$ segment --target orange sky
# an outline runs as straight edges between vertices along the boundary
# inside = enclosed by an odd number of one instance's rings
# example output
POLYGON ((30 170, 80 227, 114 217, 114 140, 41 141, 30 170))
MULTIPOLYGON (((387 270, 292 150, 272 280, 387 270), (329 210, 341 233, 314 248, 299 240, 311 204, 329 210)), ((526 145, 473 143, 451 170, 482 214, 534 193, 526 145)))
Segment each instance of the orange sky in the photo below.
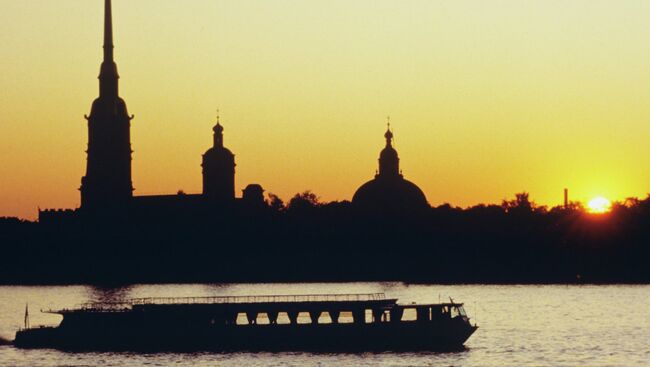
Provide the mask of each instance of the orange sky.
MULTIPOLYGON (((568 186, 572 199, 587 200, 599 194, 614 200, 632 196, 645 197, 650 190, 650 158, 647 141, 650 136, 650 2, 644 1, 424 1, 318 1, 114 0, 115 53, 121 77, 121 93, 135 117, 132 128, 133 178, 136 194, 201 192, 201 155, 211 144, 217 108, 221 109, 226 145, 236 154, 238 191, 253 181, 286 199, 297 192, 310 189, 326 200, 350 199, 358 186, 373 177, 383 140, 386 116, 390 114, 404 176, 422 188, 432 206, 446 202, 463 207, 483 202, 496 203, 526 189, 539 204, 556 205, 562 201, 562 189, 568 186)), ((78 207, 80 179, 85 169, 86 123, 83 119, 98 91, 103 6, 101 0, 0 0, 0 156, 0 216, 36 217, 38 208, 78 207)))

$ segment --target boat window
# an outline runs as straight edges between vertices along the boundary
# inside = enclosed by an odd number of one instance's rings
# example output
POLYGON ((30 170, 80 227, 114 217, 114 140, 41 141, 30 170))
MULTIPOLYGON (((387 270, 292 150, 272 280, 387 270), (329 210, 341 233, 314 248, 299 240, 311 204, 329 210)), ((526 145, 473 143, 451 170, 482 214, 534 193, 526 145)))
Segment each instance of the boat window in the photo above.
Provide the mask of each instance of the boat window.
POLYGON ((373 321, 373 314, 371 309, 366 309, 365 312, 365 323, 372 323, 373 321))
POLYGON ((463 306, 459 306, 458 309, 460 315, 466 317, 467 315, 465 310, 463 306))
POLYGON ((277 324, 290 324, 290 320, 288 315, 287 312, 279 312, 277 320, 277 324))
POLYGON ((249 325, 246 313, 241 312, 237 314, 236 320, 236 324, 239 325, 249 325))
POLYGON ((460 310, 463 307, 454 306, 452 307, 451 308, 451 317, 453 318, 461 315, 460 310))
POLYGON ((346 312, 341 312, 341 313, 339 317, 339 323, 344 324, 354 323, 353 322, 353 316, 352 312, 348 312, 350 311, 346 312))
POLYGON ((300 324, 311 324, 311 318, 308 312, 300 312, 297 319, 297 323, 300 324))
POLYGON ((401 321, 414 321, 418 318, 417 317, 416 309, 412 308, 405 308, 402 316, 401 321))
POLYGON ((257 316, 256 320, 256 324, 262 325, 266 325, 270 324, 270 321, 267 313, 258 313, 257 316))
POLYGON ((325 311, 323 312, 322 312, 318 320, 318 323, 321 324, 331 324, 332 322, 331 316, 330 316, 329 312, 325 311))

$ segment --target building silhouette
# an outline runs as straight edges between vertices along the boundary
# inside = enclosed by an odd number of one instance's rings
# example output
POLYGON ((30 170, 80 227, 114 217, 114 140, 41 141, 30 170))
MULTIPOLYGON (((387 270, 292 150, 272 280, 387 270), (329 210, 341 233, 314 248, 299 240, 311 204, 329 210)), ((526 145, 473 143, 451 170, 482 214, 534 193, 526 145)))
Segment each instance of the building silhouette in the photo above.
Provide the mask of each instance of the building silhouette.
POLYGON ((243 193, 242 198, 244 202, 248 205, 256 205, 260 203, 264 203, 264 191, 261 185, 257 184, 249 184, 246 188, 242 190, 243 193))
MULTIPOLYGON (((237 198, 235 194, 235 156, 224 144, 224 129, 217 115, 217 123, 213 128, 213 145, 202 155, 202 194, 187 194, 181 191, 175 194, 163 195, 133 195, 131 172, 132 154, 130 136, 130 127, 133 117, 128 114, 125 101, 119 97, 117 66, 114 59, 114 54, 111 0, 105 0, 103 61, 101 65, 99 80, 100 87, 99 96, 93 103, 90 115, 86 117, 88 122, 87 170, 81 184, 81 205, 79 209, 39 210, 39 223, 69 223, 79 219, 98 218, 104 221, 107 217, 153 221, 166 218, 196 218, 209 216, 215 213, 250 211, 256 212, 265 207, 264 190, 259 184, 249 184, 242 192, 242 198, 237 198)), ((361 186, 353 196, 353 204, 359 208, 381 212, 385 210, 415 210, 429 207, 425 196, 416 185, 404 179, 399 169, 399 157, 392 145, 393 134, 389 128, 386 133, 386 146, 380 154, 378 172, 374 179, 361 186)))
POLYGON ((128 114, 125 101, 119 97, 119 76, 114 58, 112 15, 112 0, 104 0, 104 34, 103 61, 101 65, 99 79, 99 97, 93 102, 90 115, 86 116, 88 127, 87 169, 81 183, 81 205, 79 209, 55 209, 39 210, 39 223, 71 223, 79 219, 97 218, 106 219, 106 215, 133 218, 204 216, 216 212, 235 209, 239 207, 258 208, 264 205, 263 188, 258 184, 250 184, 243 192, 243 198, 235 198, 235 167, 234 154, 224 146, 223 133, 224 129, 217 116, 217 122, 213 129, 213 146, 207 150, 202 159, 203 189, 201 194, 186 194, 180 191, 176 194, 164 195, 146 195, 134 196, 131 175, 132 154, 130 136, 130 125, 133 117, 128 114))
POLYGON ((235 156, 224 144, 224 128, 217 117, 213 143, 202 156, 202 193, 173 193, 165 195, 134 195, 131 174, 130 116, 118 90, 119 77, 113 55, 111 0, 105 0, 104 55, 99 77, 99 97, 93 102, 88 122, 87 170, 81 181, 81 206, 74 209, 39 209, 39 224, 0 217, 0 243, 5 243, 0 261, 0 281, 18 284, 131 284, 151 282, 207 282, 211 283, 277 281, 397 281, 437 283, 502 283, 607 282, 650 282, 647 260, 650 255, 650 198, 614 205, 612 212, 601 217, 588 216, 578 204, 571 203, 565 188, 565 207, 536 208, 525 193, 517 194, 515 200, 504 200, 501 205, 478 205, 464 210, 445 204, 431 209, 421 188, 404 178, 390 125, 385 133, 385 145, 379 155, 379 166, 374 178, 359 187, 350 201, 320 203, 311 191, 296 195, 286 206, 278 197, 265 202, 263 186, 254 183, 247 185, 238 198, 235 189, 235 156))
POLYGON ((213 129, 213 147, 209 148, 203 156, 202 161, 203 187, 203 195, 211 199, 222 201, 234 200, 235 194, 235 165, 234 154, 228 149, 224 147, 223 134, 224 129, 220 123, 218 115, 217 122, 213 129))
POLYGON ((379 160, 379 169, 373 180, 367 182, 357 189, 353 197, 352 202, 356 207, 364 210, 380 212, 393 211, 399 212, 429 208, 429 205, 425 196, 421 189, 413 183, 403 178, 399 165, 399 156, 392 143, 393 139, 393 134, 389 125, 384 136, 386 140, 386 145, 380 153, 379 160))
POLYGON ((119 77, 113 55, 113 38, 111 0, 106 0, 105 4, 103 60, 100 71, 99 80, 99 97, 93 102, 90 115, 86 117, 88 125, 87 169, 86 174, 81 180, 81 209, 90 211, 103 210, 108 208, 123 209, 128 205, 133 193, 131 174, 131 164, 130 123, 133 116, 129 116, 125 101, 119 97, 118 88, 119 77))

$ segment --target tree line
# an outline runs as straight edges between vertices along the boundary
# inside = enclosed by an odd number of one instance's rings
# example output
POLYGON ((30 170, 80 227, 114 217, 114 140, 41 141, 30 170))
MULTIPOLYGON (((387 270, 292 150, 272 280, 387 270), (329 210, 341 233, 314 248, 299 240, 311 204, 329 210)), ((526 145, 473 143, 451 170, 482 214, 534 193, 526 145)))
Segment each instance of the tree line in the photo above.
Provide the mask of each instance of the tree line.
POLYGON ((0 218, 0 283, 86 283, 280 281, 394 281, 444 283, 646 283, 650 280, 647 262, 650 254, 650 198, 640 199, 633 198, 613 203, 609 213, 591 214, 578 202, 550 208, 535 204, 525 192, 497 204, 480 204, 464 209, 445 204, 419 211, 387 212, 367 212, 347 201, 322 202, 314 192, 306 191, 295 195, 286 202, 271 193, 262 207, 204 212, 162 213, 120 220, 84 221, 49 226, 13 218, 0 218))

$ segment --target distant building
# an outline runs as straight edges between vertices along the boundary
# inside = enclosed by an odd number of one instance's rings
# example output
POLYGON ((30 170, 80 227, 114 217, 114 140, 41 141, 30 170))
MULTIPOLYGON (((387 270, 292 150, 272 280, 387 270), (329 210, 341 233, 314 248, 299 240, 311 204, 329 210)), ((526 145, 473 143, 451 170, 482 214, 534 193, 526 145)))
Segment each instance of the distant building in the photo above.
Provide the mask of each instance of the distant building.
POLYGON ((233 200, 235 197, 235 166, 234 154, 228 149, 224 147, 223 134, 223 128, 219 121, 219 117, 217 117, 217 123, 213 129, 213 147, 207 150, 202 159, 203 189, 203 195, 211 199, 215 199, 221 201, 233 200))
POLYGON ((416 185, 409 181, 404 179, 399 168, 399 157, 397 152, 392 145, 393 134, 389 127, 384 135, 386 139, 386 147, 380 152, 379 163, 379 169, 374 179, 362 185, 355 193, 352 200, 353 205, 359 208, 371 211, 385 212, 386 211, 396 211, 421 210, 429 207, 426 197, 420 188, 416 185))
MULTIPOLYGON (((264 190, 259 184, 250 184, 243 191, 242 198, 235 198, 235 155, 224 146, 223 128, 217 116, 217 122, 213 129, 213 146, 202 155, 202 194, 186 194, 180 190, 177 194, 133 196, 131 169, 132 152, 130 138, 130 127, 133 116, 129 116, 125 101, 119 97, 118 88, 119 77, 113 55, 113 38, 111 0, 105 0, 103 60, 99 77, 99 96, 93 103, 88 122, 88 142, 86 175, 81 179, 81 208, 76 210, 39 210, 39 221, 56 225, 63 222, 72 222, 86 218, 103 220, 108 217, 139 220, 143 219, 157 222, 166 218, 201 218, 243 211, 256 212, 265 207, 264 190)), ((389 127, 385 134, 386 144, 379 157, 379 169, 374 179, 361 186, 354 195, 352 202, 355 207, 377 212, 418 210, 429 207, 425 195, 416 185, 404 179, 399 168, 399 157, 392 144, 393 134, 389 127)))
POLYGON ((213 146, 202 156, 203 189, 201 194, 186 194, 180 191, 176 194, 134 196, 131 175, 131 160, 130 123, 133 116, 128 115, 125 101, 119 97, 118 88, 119 77, 113 55, 113 36, 111 0, 105 0, 104 29, 104 53, 99 76, 99 96, 93 103, 90 115, 86 117, 88 124, 88 141, 86 174, 81 181, 81 208, 77 210, 48 209, 39 211, 39 219, 40 223, 57 224, 74 221, 81 218, 93 218, 116 214, 124 218, 165 218, 190 216, 194 217, 205 216, 215 212, 261 207, 265 204, 263 196, 264 191, 260 185, 254 184, 247 186, 243 193, 244 199, 235 198, 235 165, 234 154, 223 145, 223 128, 217 116, 217 123, 213 129, 213 146))
POLYGON ((132 197, 133 190, 131 175, 131 165, 130 122, 133 117, 128 115, 126 104, 118 95, 118 83, 119 77, 116 64, 113 57, 113 39, 111 1, 105 0, 105 6, 103 60, 100 71, 99 80, 100 85, 98 98, 93 102, 90 115, 86 117, 88 122, 88 138, 86 175, 81 179, 81 208, 85 210, 92 210, 113 208, 118 209, 126 207, 132 197))
POLYGON ((242 201, 249 207, 254 206, 261 206, 265 205, 264 196, 264 191, 261 185, 257 184, 249 184, 243 191, 242 201))

